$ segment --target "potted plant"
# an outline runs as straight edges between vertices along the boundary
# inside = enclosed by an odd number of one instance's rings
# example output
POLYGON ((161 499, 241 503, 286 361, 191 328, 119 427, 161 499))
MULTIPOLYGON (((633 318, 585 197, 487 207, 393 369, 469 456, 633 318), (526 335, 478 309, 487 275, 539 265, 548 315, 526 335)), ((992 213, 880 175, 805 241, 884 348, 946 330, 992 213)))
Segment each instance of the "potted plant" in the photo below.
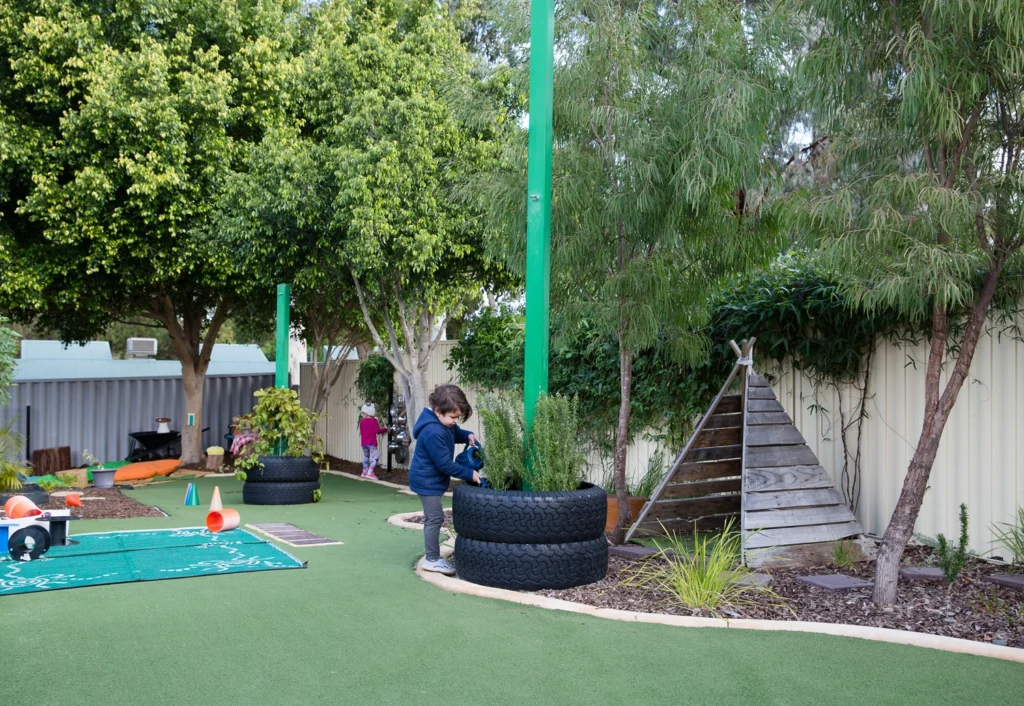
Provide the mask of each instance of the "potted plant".
POLYGON ((608 565, 608 544, 604 534, 607 501, 604 490, 584 481, 585 459, 578 438, 577 406, 575 400, 545 396, 539 400, 532 430, 525 438, 520 400, 494 396, 483 401, 481 411, 487 443, 484 468, 489 487, 479 487, 463 483, 456 486, 453 499, 453 521, 456 534, 455 568, 461 578, 478 584, 518 590, 562 589, 604 579, 608 565))
POLYGON ((236 435, 235 442, 243 438, 247 441, 241 448, 233 448, 235 474, 243 482, 243 501, 247 504, 267 505, 300 504, 318 501, 320 496, 320 463, 323 457, 322 442, 315 430, 316 423, 323 417, 302 407, 295 391, 284 388, 265 388, 254 393, 258 402, 251 413, 239 418, 238 425, 243 434, 236 435))

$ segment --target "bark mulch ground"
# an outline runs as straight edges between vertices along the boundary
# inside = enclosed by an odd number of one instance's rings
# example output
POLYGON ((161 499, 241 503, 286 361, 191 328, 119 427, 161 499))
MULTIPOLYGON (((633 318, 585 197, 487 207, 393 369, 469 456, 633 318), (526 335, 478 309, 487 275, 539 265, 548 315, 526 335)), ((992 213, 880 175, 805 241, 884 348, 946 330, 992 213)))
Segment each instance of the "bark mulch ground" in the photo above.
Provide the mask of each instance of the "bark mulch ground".
MULTIPOLYGON (((771 588, 789 608, 771 604, 779 602, 777 597, 751 592, 745 595, 753 604, 728 606, 720 610, 721 617, 840 623, 888 628, 1024 647, 1024 591, 995 585, 984 581, 986 576, 1007 572, 1007 567, 994 565, 971 558, 959 577, 950 587, 943 581, 900 580, 897 604, 886 608, 876 607, 871 601, 871 588, 835 592, 796 582, 798 576, 833 574, 838 573, 873 580, 874 562, 859 564, 851 569, 825 568, 771 571, 771 588)), ((643 612, 714 617, 710 611, 689 609, 675 601, 673 595, 665 592, 624 586, 622 582, 636 570, 637 562, 610 557, 608 577, 598 583, 566 590, 539 592, 545 595, 595 606, 643 612)), ((937 558, 929 547, 908 547, 903 566, 937 566, 937 558)))
MULTIPOLYGON (((444 512, 445 520, 444 518, 443 528, 453 531, 452 510, 450 509, 445 509, 444 512)), ((421 514, 406 518, 407 522, 423 524, 426 518, 421 514)))
MULTIPOLYGON (((157 508, 143 504, 132 498, 125 496, 118 488, 108 489, 85 488, 79 491, 82 496, 82 508, 72 508, 72 514, 79 515, 85 519, 124 519, 140 517, 165 517, 166 515, 157 508)), ((65 509, 65 498, 51 495, 47 504, 41 509, 65 509)))

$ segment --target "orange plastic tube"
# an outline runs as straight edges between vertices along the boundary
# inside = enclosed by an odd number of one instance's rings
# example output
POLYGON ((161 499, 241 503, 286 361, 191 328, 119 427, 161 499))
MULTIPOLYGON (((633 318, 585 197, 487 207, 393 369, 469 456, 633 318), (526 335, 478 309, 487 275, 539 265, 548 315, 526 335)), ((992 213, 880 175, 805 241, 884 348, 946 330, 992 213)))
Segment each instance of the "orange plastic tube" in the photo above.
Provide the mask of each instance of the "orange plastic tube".
POLYGON ((237 528, 240 522, 240 516, 237 510, 229 508, 220 510, 212 511, 207 515, 206 522, 208 530, 215 533, 237 528))
POLYGON ((22 495, 20 500, 12 505, 10 509, 7 513, 9 518, 16 519, 33 516, 42 515, 42 510, 38 508, 34 502, 23 496, 22 495))

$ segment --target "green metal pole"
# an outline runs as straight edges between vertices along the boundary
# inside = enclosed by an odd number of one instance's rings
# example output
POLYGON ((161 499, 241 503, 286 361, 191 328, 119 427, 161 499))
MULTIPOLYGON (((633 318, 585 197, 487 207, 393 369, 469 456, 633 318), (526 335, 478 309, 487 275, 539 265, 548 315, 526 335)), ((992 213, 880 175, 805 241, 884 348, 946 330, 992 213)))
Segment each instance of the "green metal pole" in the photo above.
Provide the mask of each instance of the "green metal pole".
POLYGON ((276 339, 276 367, 275 386, 279 388, 289 388, 289 344, 290 322, 290 284, 279 284, 277 288, 277 316, 276 339))
POLYGON ((525 422, 528 430, 532 428, 538 397, 548 389, 549 347, 550 255, 553 129, 552 124, 554 35, 554 0, 532 0, 531 10, 530 85, 529 108, 527 224, 526 307, 524 387, 525 422))

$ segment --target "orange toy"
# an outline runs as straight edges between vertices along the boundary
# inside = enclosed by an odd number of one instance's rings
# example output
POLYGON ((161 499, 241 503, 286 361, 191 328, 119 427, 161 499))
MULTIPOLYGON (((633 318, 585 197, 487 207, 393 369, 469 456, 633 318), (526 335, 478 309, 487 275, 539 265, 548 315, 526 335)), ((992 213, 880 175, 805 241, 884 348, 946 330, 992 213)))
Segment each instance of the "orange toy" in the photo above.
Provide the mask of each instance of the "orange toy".
POLYGON ((223 508, 219 488, 219 486, 215 486, 211 500, 210 511, 218 511, 223 508))
POLYGON ((15 496, 5 503, 5 513, 9 519, 19 519, 32 516, 43 515, 42 510, 37 507, 35 503, 24 496, 15 496))
POLYGON ((237 510, 231 509, 222 509, 224 510, 212 511, 207 515, 206 523, 209 530, 214 533, 233 529, 238 527, 240 520, 240 516, 237 510))
POLYGON ((65 498, 65 506, 70 508, 71 507, 82 507, 82 502, 80 493, 69 493, 65 498))
POLYGON ((149 479, 155 476, 167 476, 181 465, 180 459, 162 459, 157 460, 128 464, 117 469, 114 478, 114 482, 120 482, 149 479))

